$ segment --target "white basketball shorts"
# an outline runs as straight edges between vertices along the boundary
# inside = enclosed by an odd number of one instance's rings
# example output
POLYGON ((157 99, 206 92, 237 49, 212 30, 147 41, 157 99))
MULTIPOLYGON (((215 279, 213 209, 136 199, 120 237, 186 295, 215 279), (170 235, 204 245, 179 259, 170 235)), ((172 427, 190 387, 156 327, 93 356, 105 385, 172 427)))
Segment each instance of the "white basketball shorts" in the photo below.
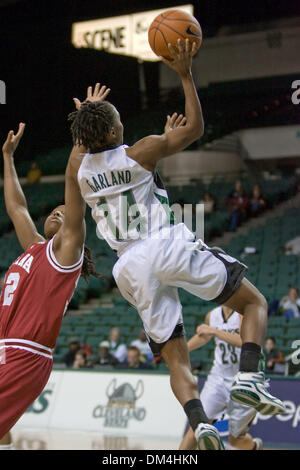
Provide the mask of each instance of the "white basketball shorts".
POLYGON ((113 268, 113 275, 122 296, 137 309, 140 316, 152 350, 155 355, 159 355, 162 347, 171 338, 184 335, 182 308, 178 293, 178 288, 182 288, 194 295, 208 301, 212 301, 222 304, 228 300, 239 286, 247 268, 244 264, 229 256, 211 249, 200 240, 196 241, 190 241, 182 239, 150 239, 140 240, 133 243, 123 252, 113 268))

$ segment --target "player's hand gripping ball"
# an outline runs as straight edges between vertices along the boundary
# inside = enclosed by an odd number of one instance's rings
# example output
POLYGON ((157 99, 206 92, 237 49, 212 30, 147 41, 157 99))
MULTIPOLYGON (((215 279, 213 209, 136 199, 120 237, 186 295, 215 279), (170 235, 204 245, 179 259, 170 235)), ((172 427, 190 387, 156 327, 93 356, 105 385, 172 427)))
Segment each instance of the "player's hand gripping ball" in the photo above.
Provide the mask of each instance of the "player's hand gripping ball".
POLYGON ((186 38, 190 39, 190 44, 196 43, 196 50, 200 48, 202 41, 202 32, 200 24, 195 17, 181 10, 173 10, 168 10, 156 17, 151 24, 148 33, 148 38, 150 46, 154 53, 172 61, 173 59, 168 48, 168 42, 177 50, 177 40, 180 38, 184 44, 186 38))

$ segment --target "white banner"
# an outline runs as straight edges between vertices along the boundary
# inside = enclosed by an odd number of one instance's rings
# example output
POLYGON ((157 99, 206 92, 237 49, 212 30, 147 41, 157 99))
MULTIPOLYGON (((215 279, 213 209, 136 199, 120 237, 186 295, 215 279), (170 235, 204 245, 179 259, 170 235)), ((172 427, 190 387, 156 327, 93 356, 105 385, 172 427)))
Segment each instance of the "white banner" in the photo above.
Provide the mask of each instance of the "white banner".
MULTIPOLYGON (((164 12, 166 8, 163 9, 153 10, 140 13, 115 17, 87 21, 74 23, 72 26, 72 44, 78 48, 90 48, 107 51, 107 52, 136 57, 142 60, 157 61, 158 57, 153 53, 148 42, 148 29, 155 17, 164 12)), ((170 9, 179 9, 191 14, 193 14, 193 5, 189 4, 180 6, 170 7, 170 9)))
POLYGON ((183 434, 186 418, 184 411, 172 393, 168 375, 112 372, 88 371, 66 371, 53 371, 49 382, 40 396, 24 415, 16 426, 17 428, 49 428, 86 431, 95 431, 107 435, 114 434, 129 436, 150 436, 171 437, 180 440, 183 434))
POLYGON ((51 375, 47 384, 43 391, 40 395, 35 401, 28 409, 19 422, 22 425, 30 427, 36 425, 41 428, 48 427, 55 408, 55 404, 58 399, 60 392, 63 375, 60 371, 52 371, 51 375))
POLYGON ((243 130, 238 132, 243 147, 247 153, 248 158, 253 160, 266 159, 283 158, 300 157, 300 125, 288 125, 284 126, 278 126, 274 127, 258 128, 243 130))

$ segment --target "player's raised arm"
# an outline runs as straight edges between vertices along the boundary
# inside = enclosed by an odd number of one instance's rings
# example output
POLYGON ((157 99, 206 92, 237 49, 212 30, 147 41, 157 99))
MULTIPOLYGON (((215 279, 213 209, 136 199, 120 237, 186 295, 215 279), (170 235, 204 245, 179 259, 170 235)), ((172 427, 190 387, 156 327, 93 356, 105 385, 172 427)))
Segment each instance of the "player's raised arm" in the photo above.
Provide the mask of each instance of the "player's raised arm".
POLYGON ((14 163, 14 154, 22 137, 25 127, 25 123, 20 123, 17 135, 11 130, 8 134, 7 138, 2 148, 4 163, 4 193, 6 208, 8 214, 15 228, 17 236, 22 247, 25 251, 31 244, 45 240, 38 232, 35 225, 30 216, 26 200, 21 186, 19 182, 14 163))
POLYGON ((197 50, 194 42, 192 48, 188 39, 185 44, 179 39, 177 44, 178 52, 169 44, 169 48, 173 61, 162 58, 163 62, 179 74, 185 94, 185 112, 186 122, 185 126, 179 126, 170 133, 145 137, 126 150, 128 156, 139 162, 143 166, 151 171, 155 168, 156 164, 160 159, 181 151, 203 135, 204 129, 204 122, 200 103, 191 72, 192 58, 197 50))
POLYGON ((82 157, 86 151, 83 147, 74 146, 71 153, 66 170, 65 177, 65 206, 64 221, 62 226, 54 239, 53 246, 54 251, 57 261, 63 266, 71 266, 79 261, 82 254, 86 231, 85 224, 85 203, 82 197, 76 180, 77 176, 77 171, 76 162, 80 162, 82 157))
MULTIPOLYGON (((74 145, 70 155, 65 175, 65 210, 64 221, 62 226, 54 240, 53 247, 58 262, 64 266, 69 266, 77 262, 81 256, 86 233, 85 220, 85 212, 86 206, 81 194, 77 179, 77 174, 83 157, 87 150, 84 146, 74 145)), ((109 93, 110 89, 97 83, 94 88, 88 87, 86 101, 103 101, 109 93)), ((82 104, 78 98, 73 98, 77 112, 82 104)))

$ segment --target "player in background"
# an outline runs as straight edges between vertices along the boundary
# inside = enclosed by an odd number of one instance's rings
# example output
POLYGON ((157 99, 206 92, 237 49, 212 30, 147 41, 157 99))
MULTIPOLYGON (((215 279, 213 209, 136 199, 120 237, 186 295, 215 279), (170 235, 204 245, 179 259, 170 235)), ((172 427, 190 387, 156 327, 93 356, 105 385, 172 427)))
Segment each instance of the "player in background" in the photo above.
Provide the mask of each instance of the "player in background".
POLYGON ((182 309, 178 294, 178 286, 205 300, 224 304, 243 315, 241 335, 243 341, 239 371, 231 390, 232 398, 252 406, 265 414, 275 414, 285 411, 283 403, 269 394, 266 389, 264 373, 258 371, 258 365, 267 327, 267 302, 260 292, 244 277, 247 267, 235 259, 210 248, 200 240, 196 241, 194 235, 183 223, 173 224, 171 215, 167 208, 168 200, 167 193, 156 173, 156 167, 159 160, 181 151, 203 135, 204 127, 203 117, 191 70, 192 58, 196 51, 187 39, 185 45, 179 38, 176 50, 169 44, 172 61, 161 59, 179 74, 185 95, 185 107, 186 125, 166 134, 145 137, 130 147, 123 145, 123 126, 117 109, 108 102, 84 103, 71 115, 73 142, 78 145, 83 145, 89 150, 85 157, 74 160, 73 168, 83 197, 90 207, 99 233, 118 254, 119 258, 113 269, 113 275, 123 296, 137 308, 154 355, 162 355, 168 365, 172 390, 183 407, 201 449, 222 449, 223 445, 217 431, 210 423, 202 407, 196 381, 192 374, 183 324, 182 309))
MULTIPOLYGON (((65 181, 65 204, 55 208, 45 221, 44 229, 45 237, 38 233, 34 223, 30 216, 25 197, 18 179, 14 164, 14 153, 23 135, 25 124, 21 123, 17 135, 10 131, 3 146, 4 168, 4 193, 7 212, 12 221, 24 253, 15 260, 7 271, 0 299, 0 451, 12 448, 11 436, 9 431, 27 409, 40 394, 48 381, 52 369, 53 359, 52 352, 55 346, 62 320, 81 274, 86 278, 92 275, 99 277, 95 270, 90 250, 84 246, 85 234, 85 204, 70 172, 70 163, 67 167, 65 181)), ((71 154, 86 151, 83 147, 74 147, 71 154)), ((105 99, 106 93, 99 92, 96 100, 105 99)))
MULTIPOLYGON (((230 395, 231 386, 238 371, 239 365, 240 349, 242 345, 242 340, 240 334, 243 317, 226 306, 219 306, 206 314, 204 324, 198 326, 196 332, 198 333, 188 341, 188 350, 192 351, 202 347, 213 338, 215 343, 214 361, 201 392, 200 397, 207 416, 212 423, 227 411, 229 418, 229 442, 231 446, 240 450, 262 450, 262 441, 258 438, 252 438, 248 431, 257 412, 251 407, 237 403, 231 400, 230 395)), ((191 429, 190 428, 184 437, 179 450, 191 450, 197 448, 197 443, 191 429)))

